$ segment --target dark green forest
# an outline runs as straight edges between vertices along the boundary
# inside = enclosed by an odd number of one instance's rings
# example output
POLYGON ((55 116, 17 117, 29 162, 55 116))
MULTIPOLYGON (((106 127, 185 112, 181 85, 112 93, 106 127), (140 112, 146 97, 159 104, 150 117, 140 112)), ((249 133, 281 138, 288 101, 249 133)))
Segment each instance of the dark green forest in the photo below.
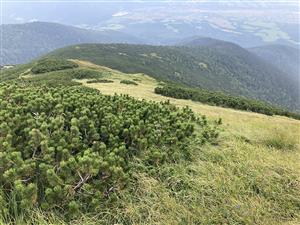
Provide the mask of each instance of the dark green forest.
POLYGON ((181 99, 188 99, 211 105, 219 106, 242 110, 255 112, 264 114, 269 115, 278 115, 285 116, 293 118, 300 120, 300 115, 271 105, 264 102, 258 101, 253 99, 249 99, 241 97, 233 96, 219 92, 212 92, 207 90, 196 88, 192 88, 182 87, 178 85, 163 85, 165 86, 155 88, 155 93, 166 96, 181 99))

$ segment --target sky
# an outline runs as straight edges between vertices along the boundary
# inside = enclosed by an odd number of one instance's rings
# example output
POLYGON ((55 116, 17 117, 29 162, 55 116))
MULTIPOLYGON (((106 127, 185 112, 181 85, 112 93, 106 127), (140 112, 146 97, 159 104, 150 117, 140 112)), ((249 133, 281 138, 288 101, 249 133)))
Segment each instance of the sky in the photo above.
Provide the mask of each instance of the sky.
POLYGON ((64 0, 60 1, 54 0, 29 0, 25 1, 7 0, 1 0, 2 10, 2 23, 6 24, 15 23, 21 23, 39 21, 47 21, 79 26, 82 25, 93 26, 117 16, 123 16, 130 13, 144 12, 146 17, 152 17, 151 12, 155 13, 158 10, 167 18, 177 10, 179 14, 184 14, 188 15, 194 9, 198 9, 216 11, 237 11, 237 15, 243 16, 243 11, 261 12, 265 12, 268 17, 273 16, 275 20, 279 11, 283 20, 290 20, 292 15, 296 21, 299 17, 299 2, 294 0, 256 0, 252 1, 246 0, 234 0, 228 1, 220 0, 216 1, 196 0, 191 0, 187 1, 181 0, 125 0, 121 1, 89 0, 85 1, 79 0, 64 0))

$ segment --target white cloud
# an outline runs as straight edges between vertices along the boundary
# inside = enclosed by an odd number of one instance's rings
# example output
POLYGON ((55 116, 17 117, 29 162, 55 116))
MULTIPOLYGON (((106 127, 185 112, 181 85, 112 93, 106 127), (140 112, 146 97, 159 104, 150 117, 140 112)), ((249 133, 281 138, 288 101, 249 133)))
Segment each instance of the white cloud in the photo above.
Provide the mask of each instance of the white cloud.
POLYGON ((35 18, 33 18, 28 21, 30 22, 37 22, 39 20, 35 18))
POLYGON ((21 23, 25 21, 24 18, 20 17, 16 17, 13 19, 17 22, 21 23))
POLYGON ((118 12, 112 15, 114 17, 119 17, 124 16, 129 14, 130 13, 125 11, 121 11, 119 12, 118 12))

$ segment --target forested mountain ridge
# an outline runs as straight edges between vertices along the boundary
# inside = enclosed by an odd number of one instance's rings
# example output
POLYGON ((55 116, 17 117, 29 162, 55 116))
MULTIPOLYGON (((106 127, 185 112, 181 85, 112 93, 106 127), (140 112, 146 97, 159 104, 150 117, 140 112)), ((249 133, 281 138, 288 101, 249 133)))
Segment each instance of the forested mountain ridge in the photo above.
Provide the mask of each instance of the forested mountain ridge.
POLYGON ((240 47, 240 46, 231 42, 225 41, 218 39, 213 39, 215 38, 197 36, 193 36, 188 38, 187 38, 177 43, 176 45, 183 46, 188 46, 192 47, 197 46, 207 47, 222 48, 231 48, 240 47))
POLYGON ((6 64, 14 64, 27 63, 33 59, 49 52, 55 49, 74 44, 83 43, 142 43, 139 39, 133 36, 116 31, 111 30, 109 31, 100 31, 84 29, 55 23, 43 22, 31 22, 33 23, 15 24, 7 24, 1 25, 2 43, 1 63, 6 64))
POLYGON ((278 70, 255 55, 240 47, 235 45, 231 50, 227 48, 217 48, 197 46, 159 46, 139 45, 117 44, 84 44, 82 45, 71 46, 57 50, 47 55, 48 56, 84 60, 115 69, 128 73, 137 73, 141 72, 150 75, 157 79, 173 81, 194 87, 200 87, 212 90, 223 91, 235 95, 240 95, 265 101, 294 110, 299 109, 298 89, 298 85, 287 79, 285 74, 278 70))
POLYGON ((285 71, 289 78, 299 83, 300 81, 300 54, 299 49, 294 48, 289 46, 281 45, 267 45, 263 46, 260 46, 248 49, 251 53, 252 52, 260 57, 266 61, 270 63, 276 67, 280 70, 285 71))

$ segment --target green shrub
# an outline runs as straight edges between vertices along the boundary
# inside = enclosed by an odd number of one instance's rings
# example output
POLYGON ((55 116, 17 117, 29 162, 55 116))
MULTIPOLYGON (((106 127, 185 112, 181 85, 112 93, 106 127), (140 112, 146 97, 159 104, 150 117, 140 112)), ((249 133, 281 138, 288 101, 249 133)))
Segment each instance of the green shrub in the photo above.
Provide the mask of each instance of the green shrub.
POLYGON ((133 160, 140 159, 146 167, 152 168, 166 162, 172 162, 189 156, 188 146, 190 138, 194 138, 194 127, 196 122, 202 131, 202 137, 203 142, 216 136, 215 131, 210 129, 205 118, 197 118, 189 108, 179 109, 168 103, 156 103, 136 100, 128 96, 109 96, 101 95, 97 90, 81 87, 63 87, 57 88, 8 85, 1 85, 0 90, 0 207, 26 209, 38 206, 45 210, 58 210, 69 216, 77 214, 79 210, 90 212, 101 208, 101 203, 108 200, 111 194, 123 188, 131 178, 133 160), (12 198, 18 206, 7 206, 12 198))
POLYGON ((114 81, 106 79, 95 79, 91 80, 88 80, 87 83, 113 83, 114 81))
POLYGON ((95 70, 87 69, 75 69, 71 71, 70 72, 73 79, 87 79, 100 78, 107 74, 105 74, 95 70))
POLYGON ((34 74, 46 73, 47 72, 55 71, 69 69, 78 67, 79 66, 75 63, 64 59, 46 58, 37 62, 37 64, 32 67, 31 72, 34 74))
POLYGON ((135 82, 130 80, 121 80, 120 82, 121 84, 134 85, 139 85, 135 82))
POLYGON ((70 69, 58 71, 54 71, 41 74, 37 74, 34 76, 28 77, 21 80, 19 81, 24 82, 26 82, 38 85, 40 84, 44 84, 48 86, 55 87, 59 85, 69 86, 80 85, 81 83, 72 80, 75 79, 90 79, 95 78, 97 79, 102 77, 103 73, 94 70, 77 68, 78 69, 70 69))
POLYGON ((78 82, 72 80, 73 78, 72 74, 73 70, 64 70, 62 71, 57 71, 49 72, 41 74, 37 74, 34 76, 33 76, 19 80, 19 82, 24 83, 24 82, 27 83, 34 85, 46 85, 50 87, 57 87, 61 85, 66 86, 82 85, 78 82))

